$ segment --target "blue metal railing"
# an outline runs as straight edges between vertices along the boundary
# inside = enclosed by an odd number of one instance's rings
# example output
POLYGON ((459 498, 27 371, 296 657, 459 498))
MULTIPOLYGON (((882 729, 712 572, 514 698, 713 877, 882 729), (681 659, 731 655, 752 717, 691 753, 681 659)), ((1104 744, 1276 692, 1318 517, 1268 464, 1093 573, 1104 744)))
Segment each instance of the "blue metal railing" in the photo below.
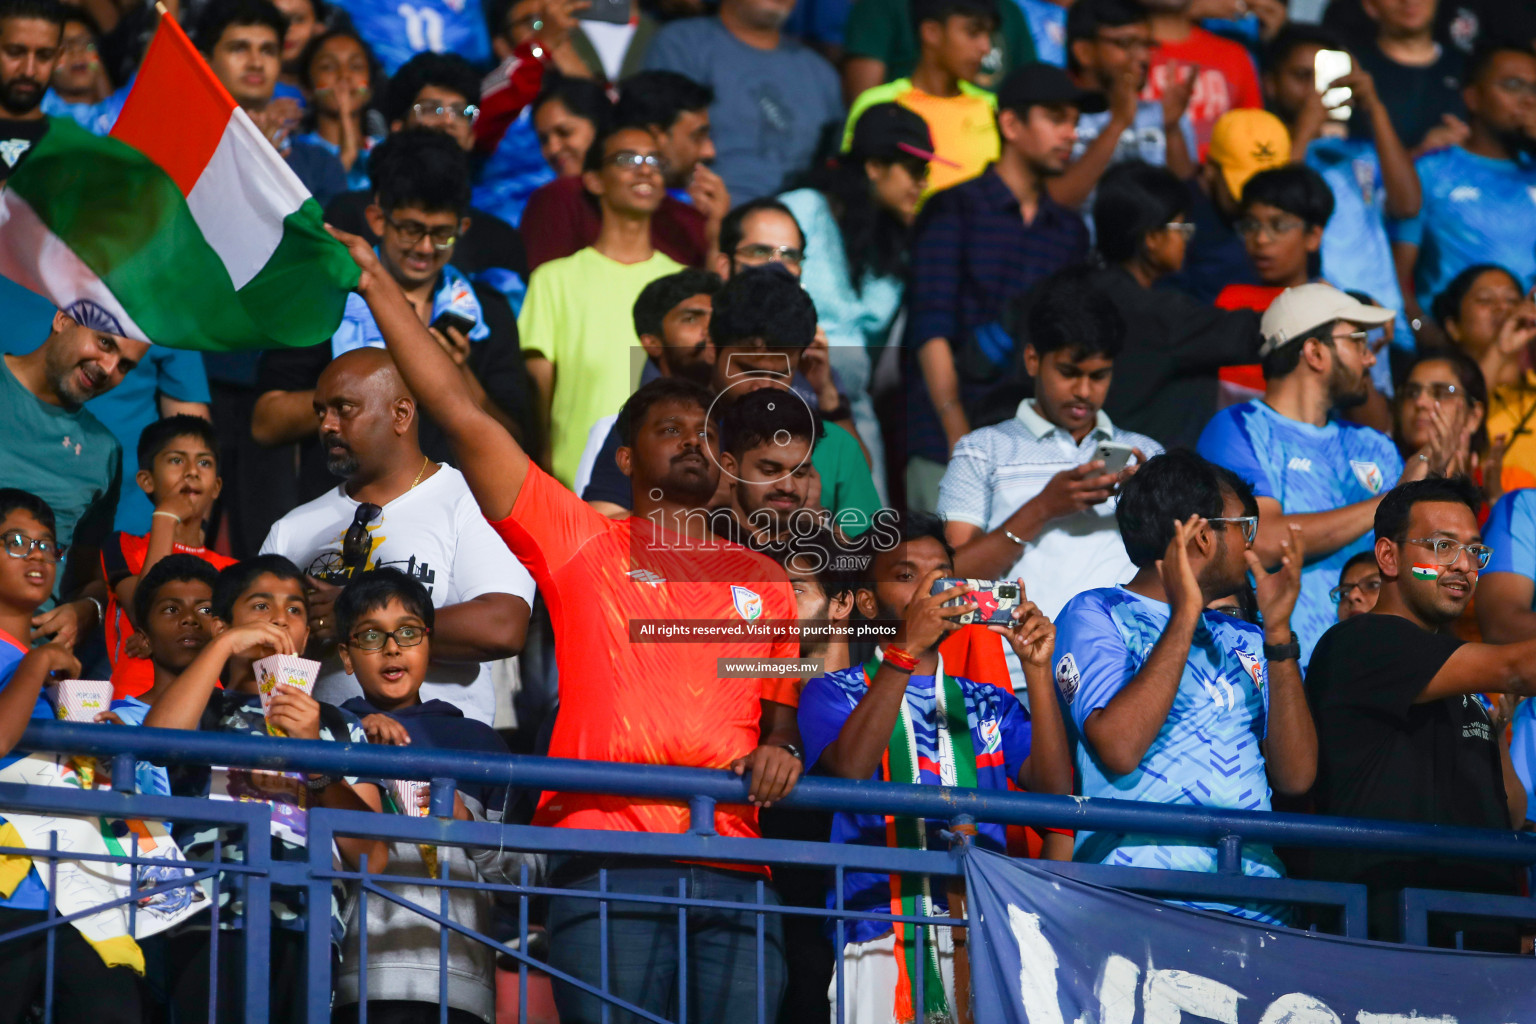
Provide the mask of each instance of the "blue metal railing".
MULTIPOLYGON (((949 852, 899 850, 782 840, 725 838, 714 833, 715 805, 746 802, 747 782, 729 772, 436 751, 210 733, 41 722, 30 725, 20 748, 110 758, 117 785, 133 779, 132 762, 243 767, 431 781, 431 817, 421 818, 316 808, 309 813, 309 863, 272 863, 265 853, 266 806, 102 792, 28 791, 27 787, 0 785, 0 810, 78 813, 216 823, 243 832, 243 862, 193 863, 194 868, 244 874, 246 889, 245 1020, 265 1020, 266 910, 271 884, 307 886, 314 923, 308 938, 310 1020, 328 1021, 332 962, 326 907, 333 880, 357 887, 365 930, 368 898, 402 902, 388 887, 393 884, 437 887, 442 898, 436 910, 413 904, 414 910, 437 925, 446 951, 449 930, 486 944, 517 962, 522 992, 519 1020, 527 1020, 528 970, 555 970, 528 954, 528 900, 551 895, 597 899, 605 921, 610 894, 579 892, 539 884, 525 872, 517 885, 448 880, 446 872, 437 880, 337 869, 330 859, 335 836, 357 836, 414 844, 748 864, 776 864, 829 869, 835 880, 836 905, 831 909, 757 904, 759 960, 765 915, 830 917, 838 950, 850 920, 897 920, 889 914, 849 911, 842 906, 843 876, 850 871, 959 875, 959 860, 949 852), (454 786, 468 782, 685 801, 690 827, 682 834, 619 833, 452 820, 454 786), (520 943, 514 948, 452 920, 448 912, 449 892, 462 887, 488 891, 517 905, 520 943)), ((867 782, 804 778, 783 807, 1173 836, 1208 843, 1219 850, 1220 871, 1210 874, 1047 862, 1049 869, 1085 881, 1161 896, 1190 899, 1327 905, 1339 909, 1345 935, 1365 935, 1365 891, 1360 885, 1243 876, 1240 857, 1244 844, 1381 851, 1421 857, 1536 865, 1536 835, 1407 824, 867 782)), ((1423 943, 1427 913, 1453 912, 1536 920, 1533 899, 1409 891, 1403 898, 1405 936, 1423 943)), ((663 903, 679 910, 679 945, 685 944, 687 910, 753 907, 680 897, 660 899, 626 895, 620 903, 663 903)), ((563 983, 602 993, 606 978, 595 984, 554 971, 563 983)), ((842 960, 836 957, 834 987, 842 999, 842 960)), ((759 1020, 772 1019, 759 991, 759 1020)), ((42 863, 49 851, 28 851, 42 863)))

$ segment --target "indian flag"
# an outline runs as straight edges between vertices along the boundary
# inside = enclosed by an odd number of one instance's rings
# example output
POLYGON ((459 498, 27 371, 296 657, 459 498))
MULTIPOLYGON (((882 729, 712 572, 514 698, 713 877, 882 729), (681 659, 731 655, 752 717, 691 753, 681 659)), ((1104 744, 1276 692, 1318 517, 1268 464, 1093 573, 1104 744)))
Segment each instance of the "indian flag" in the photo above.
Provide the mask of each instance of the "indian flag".
POLYGON ((1433 565, 1423 564, 1412 564, 1411 569, 1411 578, 1418 580, 1433 580, 1437 579, 1440 571, 1439 567, 1433 565))
POLYGON ((111 137, 96 137, 67 119, 55 119, 0 192, 0 273, 41 295, 92 328, 177 348, 230 351, 313 345, 334 333, 359 272, 344 248, 325 232, 321 209, 262 133, 219 83, 173 18, 163 17, 111 137))

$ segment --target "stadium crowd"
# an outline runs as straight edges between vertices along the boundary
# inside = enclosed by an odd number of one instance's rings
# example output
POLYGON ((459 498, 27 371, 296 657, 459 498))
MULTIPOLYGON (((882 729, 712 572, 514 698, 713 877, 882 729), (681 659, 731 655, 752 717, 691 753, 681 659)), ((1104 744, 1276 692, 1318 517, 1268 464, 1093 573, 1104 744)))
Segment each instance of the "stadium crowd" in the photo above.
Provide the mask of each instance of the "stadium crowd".
MULTIPOLYGON (((1536 788, 1536 544, 1536 4, 1523 0, 706 0, 166 0, 222 85, 316 201, 362 275, 332 336, 302 348, 199 353, 126 338, 5 284, 0 293, 0 774, 30 719, 56 716, 51 680, 111 678, 114 698, 101 723, 735 770, 750 779, 751 803, 717 808, 718 833, 944 849, 949 823, 774 808, 804 774, 1522 831, 1536 788), (647 623, 779 623, 770 639, 646 640, 647 623), (258 692, 253 662, 277 654, 319 661, 314 687, 258 692), (786 658, 782 676, 723 678, 730 659, 786 658)), ((690 917, 685 995, 694 1020, 749 1019, 761 981, 780 1020, 951 1020, 962 937, 931 927, 917 967, 913 928, 854 921, 839 951, 818 921, 769 917, 759 979, 755 913, 714 910, 690 917), (830 1006, 834 958, 846 968, 846 1006, 830 1006), (914 1007, 914 970, 935 978, 914 1007)), ((62 120, 109 134, 160 14, 142 0, 0 0, 0 177, 62 120)), ((565 890, 752 903, 764 878, 770 900, 919 914, 944 911, 946 895, 851 871, 840 894, 802 871, 450 848, 347 839, 337 857, 396 874, 514 882, 523 868, 565 890)), ((676 1012, 679 974, 672 907, 556 896, 537 903, 538 955, 562 973, 609 989, 657 1015, 676 1012)), ((363 957, 355 895, 338 886, 331 908, 335 1021, 357 1020, 363 969, 371 1021, 438 1020, 439 934, 397 906, 370 911, 363 957)), ((206 923, 173 930, 149 975, 108 965, 70 928, 58 932, 71 979, 54 994, 59 1020, 206 1020, 211 949, 206 923)), ((1372 938, 1398 941, 1397 894, 1407 886, 1517 895, 1530 881, 1506 865, 1248 845, 1244 873, 1366 883, 1372 938)), ((456 818, 616 831, 685 832, 689 808, 674 802, 463 785, 456 818)), ((1216 848, 1149 835, 1014 830, 981 824, 976 843, 1022 856, 1211 872, 1216 848)), ((459 937, 448 945, 450 1021, 491 1021, 508 1012, 492 951, 459 937)), ((279 805, 413 813, 386 780, 309 775, 263 797, 279 805)), ((273 898, 272 1019, 302 1020, 305 905, 273 898)), ((25 1020, 44 983, 45 934, 36 931, 0 949, 0 1023, 25 1020)), ((0 862, 0 937, 47 918, 46 870, 0 862)), ((1527 928, 1435 918, 1434 943, 1529 954, 1527 928)), ((228 778, 144 764, 141 792, 218 796, 228 778)), ((485 934, 513 934, 488 892, 458 889, 453 918, 485 934)), ((1186 904, 1278 925, 1330 925, 1293 906, 1186 904)), ((603 1020, 600 1000, 555 976, 554 998, 565 1024, 603 1020)), ((217 834, 176 832, 188 859, 212 856, 217 834)), ((217 947, 233 979, 244 933, 229 930, 217 947)), ((434 888, 397 886, 403 897, 437 905, 434 888)), ((304 856, 286 832, 273 857, 304 856)))

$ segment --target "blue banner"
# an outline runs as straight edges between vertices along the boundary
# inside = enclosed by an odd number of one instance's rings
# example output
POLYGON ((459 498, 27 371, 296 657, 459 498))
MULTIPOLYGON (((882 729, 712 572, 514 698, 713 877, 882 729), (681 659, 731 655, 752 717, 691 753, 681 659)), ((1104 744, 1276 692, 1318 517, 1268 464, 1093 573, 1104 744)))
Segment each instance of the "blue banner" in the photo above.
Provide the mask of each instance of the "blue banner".
POLYGON ((1536 960, 1528 957, 1413 948, 1268 927, 1224 915, 1178 908, 1155 900, 1068 880, 1028 863, 973 849, 965 858, 971 926, 969 940, 975 1021, 991 1024, 1171 1024, 1202 1019, 1233 1024, 1408 1024, 1536 1024, 1536 960))

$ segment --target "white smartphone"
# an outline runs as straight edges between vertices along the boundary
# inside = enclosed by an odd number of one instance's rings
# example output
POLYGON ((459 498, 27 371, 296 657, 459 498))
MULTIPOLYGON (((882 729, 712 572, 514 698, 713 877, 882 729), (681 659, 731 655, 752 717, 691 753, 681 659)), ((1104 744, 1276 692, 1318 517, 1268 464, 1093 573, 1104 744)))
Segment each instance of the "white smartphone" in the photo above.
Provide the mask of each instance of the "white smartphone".
POLYGON ((1128 465, 1134 454, 1134 450, 1132 446, 1111 442, 1101 442, 1096 449, 1095 458, 1105 463, 1102 473, 1108 475, 1118 474, 1128 465))
POLYGON ((1333 82, 1352 73, 1353 69, 1352 60, 1348 53, 1340 50, 1321 49, 1317 53, 1314 60, 1315 85, 1330 119, 1342 121, 1348 120, 1352 110, 1347 104, 1352 95, 1352 90, 1346 87, 1329 88, 1333 82))

